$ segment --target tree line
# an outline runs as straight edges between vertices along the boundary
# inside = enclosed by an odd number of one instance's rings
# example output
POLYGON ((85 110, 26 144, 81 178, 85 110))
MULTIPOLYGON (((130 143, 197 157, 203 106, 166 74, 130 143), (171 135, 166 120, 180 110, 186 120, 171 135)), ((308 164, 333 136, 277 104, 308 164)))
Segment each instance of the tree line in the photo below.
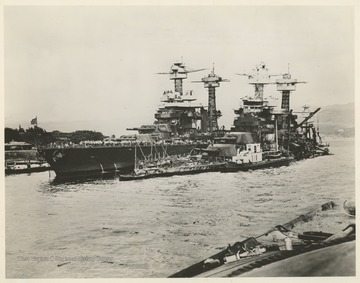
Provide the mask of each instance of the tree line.
POLYGON ((44 129, 40 127, 34 126, 36 127, 31 127, 25 130, 19 126, 19 129, 5 128, 5 143, 8 143, 12 141, 19 141, 26 142, 35 146, 45 146, 51 143, 64 143, 62 142, 80 143, 81 141, 92 140, 102 140, 106 137, 100 132, 85 130, 79 130, 74 132, 68 133, 63 133, 59 131, 48 132, 44 129))

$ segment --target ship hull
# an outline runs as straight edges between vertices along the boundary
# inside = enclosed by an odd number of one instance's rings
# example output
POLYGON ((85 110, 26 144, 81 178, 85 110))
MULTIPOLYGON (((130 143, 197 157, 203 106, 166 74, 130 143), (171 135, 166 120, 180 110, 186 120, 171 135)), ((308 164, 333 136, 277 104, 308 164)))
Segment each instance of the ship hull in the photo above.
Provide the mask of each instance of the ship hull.
POLYGON ((40 153, 50 165, 51 169, 55 171, 57 177, 92 177, 107 174, 113 174, 117 172, 129 172, 134 169, 135 157, 135 149, 138 160, 144 159, 144 157, 170 155, 182 155, 189 154, 194 147, 199 147, 199 145, 191 144, 180 144, 176 145, 136 146, 89 147, 50 148, 38 150, 40 153))

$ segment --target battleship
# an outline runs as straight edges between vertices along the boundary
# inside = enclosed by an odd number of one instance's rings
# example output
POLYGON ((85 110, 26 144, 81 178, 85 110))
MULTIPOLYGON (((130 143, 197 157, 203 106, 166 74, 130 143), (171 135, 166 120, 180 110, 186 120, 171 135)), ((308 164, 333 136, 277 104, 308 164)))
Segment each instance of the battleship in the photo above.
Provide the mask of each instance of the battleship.
POLYGON ((171 67, 169 72, 157 74, 166 74, 170 76, 170 80, 174 80, 174 90, 164 91, 161 98, 161 105, 155 114, 156 121, 152 124, 134 128, 128 128, 127 130, 137 131, 137 134, 124 135, 110 143, 73 145, 66 147, 51 146, 40 148, 39 152, 51 166, 51 169, 55 171, 57 177, 87 177, 108 174, 112 174, 118 172, 130 172, 134 167, 135 162, 134 158, 136 145, 141 147, 140 154, 138 154, 138 159, 154 159, 164 156, 182 156, 187 154, 195 148, 207 147, 210 138, 208 112, 213 110, 206 109, 202 104, 198 103, 191 90, 183 91, 183 80, 187 78, 187 74, 204 70, 205 69, 190 69, 181 61, 177 61, 171 67))
POLYGON ((320 107, 313 111, 309 111, 309 106, 304 106, 304 111, 295 113, 290 107, 290 93, 295 91, 297 84, 306 82, 293 79, 288 69, 287 73, 274 75, 270 74, 265 64, 260 62, 250 74, 237 74, 248 77, 250 85, 254 86, 255 92, 253 96, 246 96, 241 99, 240 107, 234 110, 235 118, 231 129, 219 136, 213 135, 213 144, 203 151, 216 157, 223 157, 227 160, 225 167, 220 170, 224 172, 244 171, 285 166, 289 165, 292 161, 330 154, 329 145, 322 142, 319 130, 311 119, 320 111, 320 107), (264 97, 264 86, 274 84, 281 93, 281 108, 277 107, 276 103, 264 97), (273 81, 272 77, 281 77, 273 81), (302 121, 298 122, 301 117, 302 121))
MULTIPOLYGON (((252 133, 255 138, 261 145, 264 155, 269 156, 292 155, 297 160, 330 154, 327 144, 323 143, 319 132, 319 128, 316 129, 314 122, 310 120, 313 116, 321 110, 318 108, 313 112, 308 111, 309 106, 305 106, 304 112, 294 113, 290 106, 290 93, 296 90, 296 85, 300 83, 307 83, 292 78, 288 67, 288 72, 280 75, 276 74, 270 74, 265 64, 260 62, 250 74, 238 74, 249 78, 249 84, 254 86, 255 90, 254 96, 250 97, 246 96, 242 98, 242 104, 238 109, 234 110, 235 118, 231 132, 245 132, 252 133), (276 84, 277 91, 281 92, 281 105, 280 109, 278 108, 267 99, 264 98, 264 87, 270 84, 276 84), (299 115, 303 115, 303 120, 298 124, 299 115), (273 81, 271 79, 272 77, 281 77, 273 81)), ((218 138, 219 142, 227 142, 222 138, 218 138)))
POLYGON ((174 91, 164 91, 161 100, 162 104, 155 114, 155 122, 150 125, 126 129, 135 131, 139 134, 124 135, 111 144, 103 143, 99 145, 74 145, 67 147, 48 147, 39 149, 40 153, 50 165, 58 177, 84 177, 107 174, 131 172, 137 160, 154 160, 163 158, 167 156, 187 156, 195 149, 203 149, 204 154, 215 154, 231 159, 237 150, 245 147, 249 143, 259 143, 264 156, 293 156, 296 160, 330 154, 327 144, 323 144, 318 130, 310 120, 320 109, 310 112, 304 112, 305 116, 301 123, 297 122, 298 117, 290 107, 290 95, 299 83, 305 83, 292 78, 289 71, 282 75, 270 75, 264 62, 257 65, 251 74, 240 74, 248 77, 249 83, 255 87, 255 95, 251 97, 242 97, 242 106, 234 111, 236 116, 233 125, 229 131, 219 127, 218 120, 222 113, 216 107, 215 89, 223 82, 230 81, 215 74, 214 67, 208 76, 203 77, 200 82, 208 89, 208 108, 197 102, 192 90, 183 91, 183 80, 187 78, 187 74, 205 69, 190 69, 181 61, 177 61, 171 67, 169 72, 157 73, 170 75, 170 80, 174 80, 174 91), (281 108, 279 109, 264 98, 264 86, 275 83, 282 95, 281 108), (136 146, 140 149, 140 154, 135 158, 136 146), (275 81, 271 81, 273 76, 282 76, 275 81), (227 146, 234 147, 235 150, 225 150, 227 146))

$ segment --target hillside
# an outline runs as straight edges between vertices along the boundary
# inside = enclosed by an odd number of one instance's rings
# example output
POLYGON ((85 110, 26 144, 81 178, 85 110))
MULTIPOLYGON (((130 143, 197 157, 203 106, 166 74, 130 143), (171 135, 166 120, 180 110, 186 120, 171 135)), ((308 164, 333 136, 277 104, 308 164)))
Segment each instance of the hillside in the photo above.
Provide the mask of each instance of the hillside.
MULTIPOLYGON (((319 115, 319 121, 320 133, 325 135, 329 135, 354 136, 355 134, 355 103, 347 103, 349 104, 337 105, 333 105, 327 106, 322 108, 318 115, 319 115)), ((316 119, 313 120, 316 121, 316 119)))

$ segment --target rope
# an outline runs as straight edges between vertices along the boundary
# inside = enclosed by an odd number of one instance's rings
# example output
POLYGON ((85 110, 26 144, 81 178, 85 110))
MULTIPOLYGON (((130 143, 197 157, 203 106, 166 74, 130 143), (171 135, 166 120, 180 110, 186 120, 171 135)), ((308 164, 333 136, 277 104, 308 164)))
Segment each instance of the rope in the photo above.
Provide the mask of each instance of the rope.
POLYGON ((143 152, 141 147, 139 144, 139 147, 143 156, 145 161, 147 161, 147 158, 143 152))
POLYGON ((156 146, 155 144, 154 146, 156 153, 159 157, 160 160, 161 156, 159 152, 157 151, 156 146))
POLYGON ((166 147, 165 149, 163 144, 161 145, 163 150, 163 151, 167 158, 169 155, 167 153, 167 149, 166 147))

